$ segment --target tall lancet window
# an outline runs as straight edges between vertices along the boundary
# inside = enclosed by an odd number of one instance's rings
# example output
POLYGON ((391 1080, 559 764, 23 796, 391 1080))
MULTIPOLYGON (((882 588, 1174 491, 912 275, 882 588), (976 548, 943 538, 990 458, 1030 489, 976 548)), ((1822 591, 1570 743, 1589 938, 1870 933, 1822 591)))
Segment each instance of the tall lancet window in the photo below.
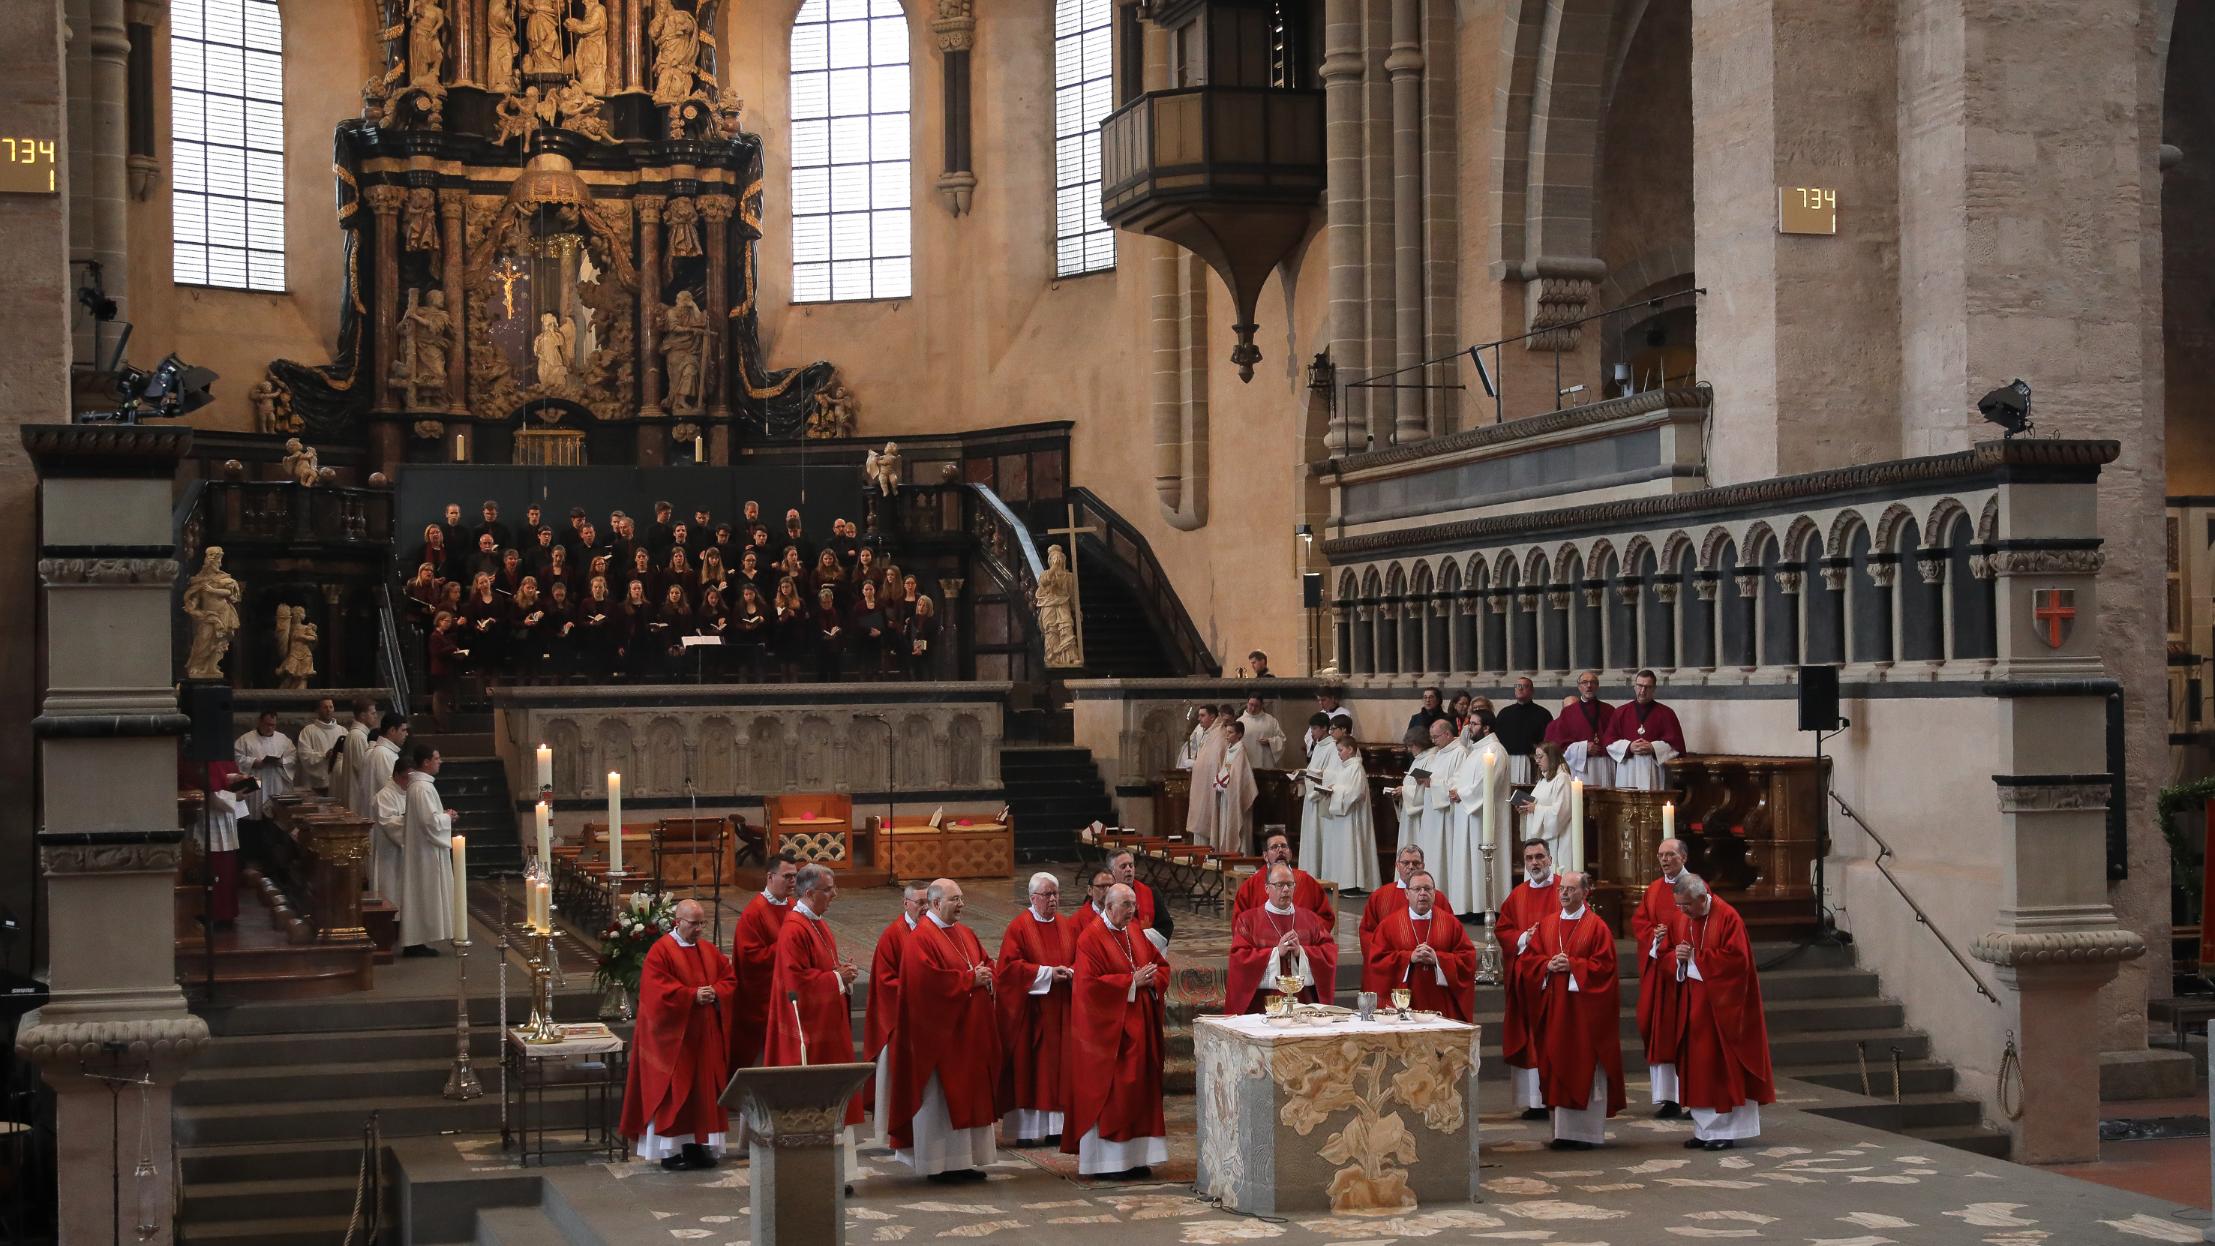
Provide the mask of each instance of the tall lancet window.
POLYGON ((897 0, 804 0, 791 32, 791 103, 793 302, 906 298, 911 294, 911 125, 909 41, 905 15, 897 0))
POLYGON ((1112 110, 1113 92, 1111 51, 1113 0, 1055 0, 1055 216, 1056 276, 1069 276, 1114 268, 1115 259, 1114 230, 1100 219, 1101 183, 1100 122, 1112 110))
POLYGON ((173 281, 182 284, 277 292, 285 290, 284 145, 282 31, 277 0, 172 0, 170 7, 173 198, 173 281))

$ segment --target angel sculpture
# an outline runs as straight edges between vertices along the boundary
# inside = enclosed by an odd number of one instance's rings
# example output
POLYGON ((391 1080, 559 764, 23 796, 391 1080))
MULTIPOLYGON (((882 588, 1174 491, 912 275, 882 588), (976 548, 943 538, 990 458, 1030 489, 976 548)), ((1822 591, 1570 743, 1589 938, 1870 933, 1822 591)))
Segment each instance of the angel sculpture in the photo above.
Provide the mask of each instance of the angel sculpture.
POLYGON ((882 451, 867 451, 864 465, 864 479, 874 486, 882 496, 889 497, 896 494, 901 483, 901 460, 896 443, 888 441, 882 451))
POLYGON ((320 481, 321 471, 318 461, 318 452, 312 447, 305 446, 299 437, 290 437, 285 442, 285 454, 281 461, 281 469, 300 486, 313 486, 320 481))
POLYGON ((280 604, 277 608, 275 621, 277 650, 282 656, 276 669, 281 689, 304 689, 316 671, 314 652, 319 633, 315 625, 308 621, 306 606, 280 604))

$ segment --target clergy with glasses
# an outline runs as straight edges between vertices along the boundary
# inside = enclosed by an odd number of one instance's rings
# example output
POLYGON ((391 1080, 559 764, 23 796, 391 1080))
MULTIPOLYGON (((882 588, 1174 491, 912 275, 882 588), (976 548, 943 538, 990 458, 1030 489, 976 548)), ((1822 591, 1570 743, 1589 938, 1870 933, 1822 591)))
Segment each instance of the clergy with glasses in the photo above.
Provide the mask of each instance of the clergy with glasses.
POLYGON ((1469 1022, 1473 1015, 1477 951, 1458 919, 1438 906, 1434 878, 1419 867, 1405 881, 1406 904, 1381 920, 1373 935, 1364 937, 1363 989, 1384 994, 1396 989, 1408 989, 1412 1008, 1435 1012, 1454 1021, 1469 1022))
POLYGON ((1080 1175, 1119 1179, 1145 1179, 1167 1156, 1163 1107, 1164 1023, 1168 965, 1162 953, 1134 930, 1138 901, 1129 886, 1119 883, 1109 888, 1104 913, 1081 932, 1077 949, 1068 1055, 1073 1062, 1071 1107, 1065 1122, 1061 1150, 1077 1156, 1080 1175))
POLYGON ((1337 946, 1329 928, 1311 911, 1294 905, 1296 874, 1291 865, 1280 863, 1268 867, 1268 903, 1244 912, 1235 920, 1228 966, 1226 1008, 1234 1012, 1262 1012, 1266 994, 1276 990, 1279 978, 1298 978, 1304 986, 1297 997, 1304 1002, 1330 1003, 1336 991, 1337 946))
MULTIPOLYGON (((769 1006, 760 1066, 771 1067, 844 1063, 852 1061, 851 991, 860 971, 839 953, 835 935, 825 919, 839 894, 836 875, 829 867, 812 863, 794 871, 790 909, 778 929, 767 1001, 769 1006)), ((856 1127, 864 1114, 859 1091, 848 1100, 840 1120, 847 1173, 857 1167, 856 1127)))
POLYGON ((959 922, 966 902, 959 883, 941 877, 929 884, 926 909, 901 954, 900 1022, 891 1040, 893 1088, 887 1130, 896 1159, 937 1184, 984 1180, 983 1169, 997 1160, 996 1131, 1000 1115, 1001 1045, 994 994, 995 966, 971 928, 959 922))
POLYGON ((997 966, 997 997, 1012 1097, 1002 1122, 1007 1136, 1018 1146, 1047 1142, 1059 1145, 1069 1101, 1070 1066, 1065 1053, 1072 994, 1076 941, 1075 924, 1059 919, 1059 879, 1053 872, 1033 873, 1028 888, 1029 906, 1010 922, 1004 933, 997 966))
POLYGON ((679 901, 673 928, 650 948, 641 971, 637 1025, 633 1035, 619 1130, 622 1136, 634 1140, 638 1155, 671 1170, 713 1167, 725 1141, 729 1118, 719 1099, 726 1080, 727 1029, 735 983, 730 963, 712 943, 702 938, 705 916, 697 900, 679 901))
POLYGON ((1588 904, 1589 876, 1573 871, 1559 875, 1557 904, 1536 925, 1517 936, 1520 950, 1515 972, 1529 984, 1530 1022, 1544 1102, 1552 1113, 1554 1150, 1589 1150, 1605 1142, 1605 1121, 1626 1106, 1621 1057, 1619 992, 1614 934, 1588 904))

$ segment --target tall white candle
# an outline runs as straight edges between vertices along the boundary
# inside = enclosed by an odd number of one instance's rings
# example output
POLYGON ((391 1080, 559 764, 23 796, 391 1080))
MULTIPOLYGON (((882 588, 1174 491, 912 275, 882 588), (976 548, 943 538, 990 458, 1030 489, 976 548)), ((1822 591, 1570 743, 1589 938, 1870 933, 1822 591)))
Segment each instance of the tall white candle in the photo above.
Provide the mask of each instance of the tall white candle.
POLYGON ((537 849, 539 866, 542 871, 550 871, 551 808, 549 803, 542 800, 536 806, 537 849))
POLYGON ((526 928, 534 932, 540 928, 539 885, 535 880, 526 878, 526 928))
POLYGON ((466 941, 468 937, 467 912, 466 837, 455 833, 451 838, 454 882, 453 893, 453 927, 452 938, 457 941, 466 941))
POLYGON ((1493 803, 1496 755, 1488 751, 1484 753, 1485 768, 1481 794, 1482 805, 1481 846, 1492 847, 1496 845, 1496 832, 1493 803))
POLYGON ((1571 870, 1582 873, 1585 867, 1584 785, 1582 779, 1572 779, 1570 797, 1570 842, 1571 870))
POLYGON ((454 450, 454 462, 466 462, 466 433, 457 433, 454 450))
POLYGON ((693 446, 696 464, 706 464, 704 449, 704 438, 696 435, 693 441, 693 446))
POLYGON ((1673 802, 1664 802, 1662 814, 1662 823, 1663 835, 1665 839, 1674 837, 1675 825, 1675 816, 1673 802))
POLYGON ((538 917, 537 928, 541 933, 550 933, 552 929, 551 912, 551 888, 549 883, 542 882, 536 884, 538 917))
POLYGON ((611 874, 622 874, 622 820, 621 777, 619 772, 610 771, 607 778, 608 829, 609 841, 609 870, 611 874))
POLYGON ((550 789, 552 785, 552 750, 547 744, 541 743, 536 750, 536 764, 537 786, 542 791, 550 789))

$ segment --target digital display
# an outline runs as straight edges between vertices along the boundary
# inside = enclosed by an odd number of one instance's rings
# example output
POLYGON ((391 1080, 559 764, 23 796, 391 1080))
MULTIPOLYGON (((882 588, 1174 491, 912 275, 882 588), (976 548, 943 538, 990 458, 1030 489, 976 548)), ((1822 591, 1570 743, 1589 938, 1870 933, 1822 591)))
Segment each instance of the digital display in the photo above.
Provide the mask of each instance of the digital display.
POLYGON ((16 135, 0 136, 0 193, 57 194, 57 158, 55 140, 16 135))
POLYGON ((1779 233, 1790 234, 1833 235, 1837 232, 1837 192, 1833 189, 1810 187, 1779 187, 1779 233))

